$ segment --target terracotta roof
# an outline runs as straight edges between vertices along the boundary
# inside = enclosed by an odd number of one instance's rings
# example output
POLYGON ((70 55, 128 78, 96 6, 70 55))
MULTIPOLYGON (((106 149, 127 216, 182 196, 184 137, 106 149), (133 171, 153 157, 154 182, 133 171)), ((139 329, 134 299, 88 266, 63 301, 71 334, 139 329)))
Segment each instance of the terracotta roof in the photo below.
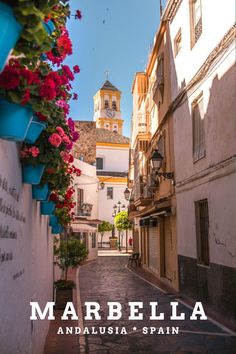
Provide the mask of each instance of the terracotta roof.
POLYGON ((102 87, 101 86, 100 90, 107 90, 116 91, 120 92, 119 91, 113 84, 112 85, 110 81, 106 80, 102 87))
POLYGON ((109 143, 122 144, 129 144, 130 140, 128 137, 123 136, 116 132, 113 132, 103 128, 96 128, 96 141, 99 142, 109 143))

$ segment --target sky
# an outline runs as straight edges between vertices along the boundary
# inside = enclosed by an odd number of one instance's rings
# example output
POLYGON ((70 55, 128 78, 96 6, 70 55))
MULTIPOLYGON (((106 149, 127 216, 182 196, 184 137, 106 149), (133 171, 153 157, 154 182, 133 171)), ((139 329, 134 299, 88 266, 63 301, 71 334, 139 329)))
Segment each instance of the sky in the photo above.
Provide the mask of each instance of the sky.
POLYGON ((71 0, 70 3, 72 15, 78 8, 82 13, 82 20, 75 20, 72 16, 68 23, 67 27, 73 44, 73 54, 66 60, 66 64, 72 66, 76 64, 80 66, 81 71, 73 83, 74 92, 78 93, 79 99, 76 101, 71 101, 70 116, 75 120, 93 120, 93 97, 106 80, 105 72, 109 71, 109 81, 114 85, 122 92, 121 105, 122 116, 124 120, 124 126, 123 135, 130 136, 130 129, 132 110, 132 96, 131 92, 132 84, 135 72, 140 71, 144 71, 147 63, 148 54, 153 43, 154 36, 159 26, 159 0, 71 0))

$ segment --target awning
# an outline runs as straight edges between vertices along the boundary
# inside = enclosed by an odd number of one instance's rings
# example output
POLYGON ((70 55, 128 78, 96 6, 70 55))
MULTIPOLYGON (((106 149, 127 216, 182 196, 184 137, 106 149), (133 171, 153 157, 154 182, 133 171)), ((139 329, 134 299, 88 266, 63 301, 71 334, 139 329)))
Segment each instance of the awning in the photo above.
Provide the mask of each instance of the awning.
POLYGON ((73 224, 71 225, 72 227, 73 232, 96 232, 97 230, 97 228, 92 226, 85 223, 82 223, 78 224, 73 224))

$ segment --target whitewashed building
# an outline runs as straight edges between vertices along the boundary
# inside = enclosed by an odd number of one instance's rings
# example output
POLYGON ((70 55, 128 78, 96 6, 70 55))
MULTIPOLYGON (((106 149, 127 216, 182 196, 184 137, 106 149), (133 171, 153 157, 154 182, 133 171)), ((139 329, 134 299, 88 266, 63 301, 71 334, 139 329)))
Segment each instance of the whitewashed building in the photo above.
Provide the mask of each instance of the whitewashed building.
POLYGON ((168 22, 171 44, 170 52, 172 109, 174 121, 174 143, 177 213, 177 226, 179 274, 180 291, 185 295, 202 301, 214 311, 218 312, 226 318, 236 323, 236 315, 233 309, 236 305, 236 220, 235 216, 236 208, 236 122, 235 118, 236 106, 235 95, 236 91, 235 46, 235 0, 224 2, 213 0, 185 0, 179 1, 169 0, 162 19, 168 22))
POLYGON ((30 320, 31 313, 30 302, 35 300, 39 305, 43 309, 48 301, 53 301, 53 238, 48 225, 48 217, 40 214, 40 203, 32 199, 32 189, 30 185, 22 183, 21 166, 18 156, 18 147, 16 143, 0 140, 0 254, 0 306, 1 310, 0 339, 0 354, 20 353, 39 354, 43 352, 44 344, 50 323, 47 319, 38 321, 30 320))
POLYGON ((74 186, 76 198, 75 215, 75 220, 71 225, 73 234, 72 235, 77 238, 81 240, 86 246, 86 247, 89 252, 88 256, 88 260, 93 260, 97 258, 98 248, 98 240, 97 227, 99 222, 98 217, 98 184, 99 182, 96 176, 96 167, 83 161, 76 159, 75 158, 74 163, 75 167, 80 169, 82 172, 80 177, 74 177, 74 186))

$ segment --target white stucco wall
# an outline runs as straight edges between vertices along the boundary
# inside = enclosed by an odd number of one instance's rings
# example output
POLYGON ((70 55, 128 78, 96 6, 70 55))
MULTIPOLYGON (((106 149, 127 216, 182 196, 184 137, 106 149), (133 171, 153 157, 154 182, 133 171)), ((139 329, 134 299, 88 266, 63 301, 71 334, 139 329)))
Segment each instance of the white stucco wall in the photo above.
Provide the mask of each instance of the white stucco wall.
MULTIPOLYGON (((196 232, 194 202, 203 199, 208 198, 209 216, 209 226, 210 262, 235 267, 236 263, 235 215, 235 182, 236 178, 234 157, 236 152, 235 143, 236 127, 235 114, 236 110, 235 91, 235 43, 233 43, 220 55, 211 69, 203 79, 190 91, 180 107, 173 113, 174 123, 174 145, 175 167, 177 210, 178 254, 196 258, 196 232), (206 156, 196 162, 193 162, 192 103, 201 93, 203 98, 204 124, 206 147, 206 156)), ((181 87, 186 85, 192 79, 211 52, 222 39, 235 21, 235 0, 229 0, 223 9, 221 1, 202 1, 202 35, 191 50, 190 45, 189 5, 187 0, 183 0, 173 20, 169 22, 172 45, 172 52, 175 37, 180 27, 182 31, 182 47, 176 58, 171 58, 171 74, 172 100, 176 97, 181 87)))
POLYGON ((102 157, 104 160, 104 164, 103 169, 104 171, 115 172, 127 172, 128 170, 129 149, 128 147, 122 148, 124 147, 120 147, 104 146, 97 146, 96 155, 96 157, 102 157))
POLYGON ((0 226, 4 231, 8 226, 10 232, 16 233, 16 238, 5 238, 2 231, 0 234, 0 287, 1 291, 0 296, 1 321, 0 328, 0 354, 25 353, 42 354, 46 335, 48 330, 49 321, 30 321, 30 301, 37 301, 43 309, 47 301, 52 301, 53 297, 53 237, 48 226, 48 217, 40 215, 40 203, 32 200, 31 193, 31 185, 22 184, 21 175, 21 166, 18 159, 18 152, 17 145, 13 142, 7 142, 0 139, 0 213, 0 226), (21 222, 3 212, 5 206, 9 207, 25 217, 25 222, 21 222), (4 252, 12 254, 12 260, 1 262, 4 252), (18 201, 11 196, 10 191, 11 188, 15 188, 15 192, 19 195, 18 201), (6 191, 3 187, 3 181, 5 181, 6 191))
MULTIPOLYGON (((98 219, 98 180, 96 176, 96 167, 82 161, 75 159, 74 161, 74 165, 81 170, 81 177, 75 177, 74 181, 74 185, 76 184, 75 190, 77 188, 83 189, 83 193, 84 203, 88 203, 93 205, 91 216, 87 217, 88 221, 91 220, 98 219)), ((87 244, 89 253, 88 260, 92 260, 97 258, 98 250, 98 234, 96 231, 96 247, 92 249, 92 241, 91 232, 88 232, 88 242, 87 244)), ((76 218, 76 222, 79 223, 79 218, 76 218)))
POLYGON ((174 39, 180 28, 181 29, 182 37, 182 47, 175 59, 175 71, 172 71, 172 79, 173 98, 176 97, 178 90, 183 84, 187 84, 205 61, 209 54, 217 45, 226 33, 235 22, 236 5, 235 0, 227 0, 227 2, 223 4, 220 0, 213 0, 201 1, 202 11, 202 34, 196 44, 195 44, 191 50, 190 39, 190 21, 189 0, 183 0, 175 16, 170 22, 170 33, 172 44, 172 53, 174 53, 174 39), (177 74, 177 86, 173 85, 176 79, 175 74, 177 74))

